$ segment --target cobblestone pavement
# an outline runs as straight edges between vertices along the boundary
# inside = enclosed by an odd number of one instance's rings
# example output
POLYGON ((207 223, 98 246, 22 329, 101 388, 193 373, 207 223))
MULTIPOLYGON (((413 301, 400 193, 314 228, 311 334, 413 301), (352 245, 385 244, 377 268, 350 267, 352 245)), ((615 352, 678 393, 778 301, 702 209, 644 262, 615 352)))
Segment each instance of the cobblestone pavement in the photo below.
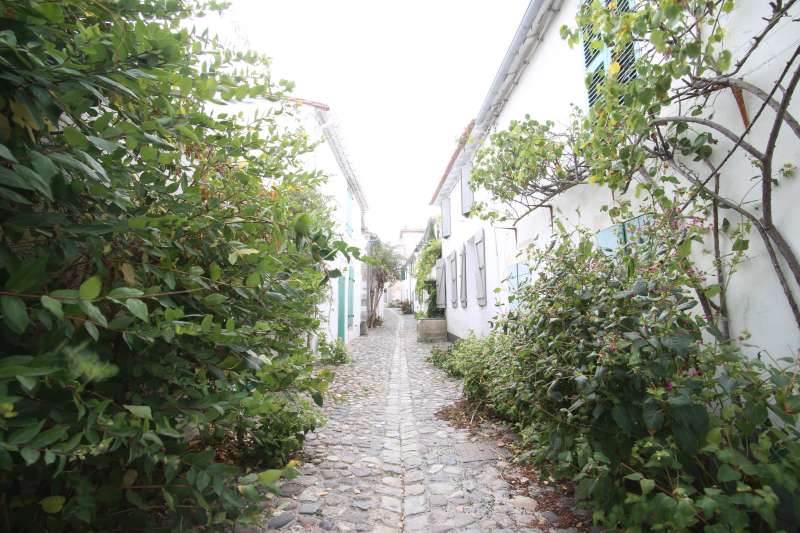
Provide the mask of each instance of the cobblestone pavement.
MULTIPOLYGON (((326 409, 328 423, 310 436, 304 449, 301 476, 283 484, 282 509, 268 519, 267 529, 286 531, 329 531, 419 532, 541 531, 532 527, 548 524, 548 512, 537 512, 535 499, 513 493, 501 474, 502 465, 507 465, 507 452, 492 440, 476 438, 436 417, 436 411, 460 398, 459 384, 425 361, 432 346, 416 342, 415 319, 387 309, 385 326, 370 331, 369 336, 356 339, 348 346, 353 362, 338 367, 326 409)), ((568 532, 544 526, 552 532, 568 532)))

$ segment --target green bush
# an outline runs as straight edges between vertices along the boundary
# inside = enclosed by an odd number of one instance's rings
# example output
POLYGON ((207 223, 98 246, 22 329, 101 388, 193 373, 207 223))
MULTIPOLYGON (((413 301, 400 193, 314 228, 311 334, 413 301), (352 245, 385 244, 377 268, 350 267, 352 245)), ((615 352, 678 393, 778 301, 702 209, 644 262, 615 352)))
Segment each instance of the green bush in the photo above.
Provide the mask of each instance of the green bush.
POLYGON ((695 286, 696 272, 685 267, 686 237, 656 227, 643 243, 610 255, 594 248, 591 235, 565 237, 531 259, 536 279, 517 294, 518 307, 486 339, 469 339, 455 346, 448 356, 437 355, 441 365, 464 378, 465 392, 517 424, 535 460, 552 462, 558 473, 576 480, 580 495, 591 500, 595 520, 609 528, 629 530, 773 530, 795 522, 800 502, 800 450, 797 428, 800 399, 794 367, 786 370, 743 356, 734 344, 714 341, 719 332, 692 310, 696 303, 689 288, 695 286))
POLYGON ((426 314, 425 318, 440 318, 445 316, 445 309, 437 307, 437 297, 436 280, 426 280, 424 283, 424 289, 428 296, 426 314))
POLYGON ((341 338, 337 338, 333 341, 329 341, 323 336, 319 339, 318 348, 320 360, 323 364, 330 364, 337 365, 346 363, 350 361, 346 346, 344 342, 341 338))
POLYGON ((281 129, 276 117, 292 110, 279 105, 247 122, 223 112, 225 101, 254 97, 280 102, 284 90, 271 84, 264 57, 221 50, 214 41, 191 33, 181 21, 200 14, 195 3, 178 1, 98 2, 83 0, 51 3, 4 1, 0 39, 0 286, 0 413, 0 485, 4 528, 14 531, 88 531, 216 528, 252 517, 263 499, 260 486, 274 490, 288 458, 319 420, 309 398, 320 404, 328 376, 315 373, 304 339, 317 328, 316 310, 326 278, 322 262, 348 247, 331 239, 329 216, 314 189, 322 178, 301 168, 298 157, 309 149, 305 133, 281 129))

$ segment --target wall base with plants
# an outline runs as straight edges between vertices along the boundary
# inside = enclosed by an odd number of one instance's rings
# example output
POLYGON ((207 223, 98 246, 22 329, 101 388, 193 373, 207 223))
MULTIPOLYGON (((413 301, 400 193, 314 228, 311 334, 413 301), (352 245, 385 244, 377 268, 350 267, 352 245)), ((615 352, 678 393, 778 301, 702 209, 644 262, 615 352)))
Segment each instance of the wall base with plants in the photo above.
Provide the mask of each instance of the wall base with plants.
POLYGON ((610 529, 692 531, 791 531, 800 521, 800 390, 797 363, 789 358, 778 365, 744 357, 733 341, 716 341, 720 333, 696 311, 691 282, 685 275, 681 259, 664 254, 679 238, 657 229, 642 244, 610 255, 595 248, 592 234, 563 235, 553 246, 532 256, 535 278, 516 295, 518 307, 495 325, 493 332, 484 338, 468 337, 448 350, 434 350, 431 361, 464 381, 465 394, 516 425, 533 461, 550 463, 558 474, 576 481, 579 496, 593 509, 595 522, 610 529))

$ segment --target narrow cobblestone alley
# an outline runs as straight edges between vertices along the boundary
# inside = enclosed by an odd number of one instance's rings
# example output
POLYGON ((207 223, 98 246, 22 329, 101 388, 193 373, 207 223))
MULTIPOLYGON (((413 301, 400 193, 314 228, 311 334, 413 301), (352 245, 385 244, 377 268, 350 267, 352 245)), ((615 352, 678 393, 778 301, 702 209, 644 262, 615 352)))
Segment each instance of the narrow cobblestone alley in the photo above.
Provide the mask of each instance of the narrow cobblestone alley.
POLYGON ((460 398, 460 386, 426 361, 432 345, 416 343, 415 318, 388 309, 384 326, 371 331, 369 336, 356 339, 350 346, 351 363, 338 367, 326 411, 329 422, 309 438, 304 449, 301 476, 283 484, 285 510, 270 519, 266 528, 287 531, 373 531, 377 532, 422 531, 536 531, 556 518, 547 512, 537 512, 536 500, 526 496, 515 495, 501 475, 501 465, 507 465, 507 451, 488 439, 478 439, 436 417, 436 411, 460 398))

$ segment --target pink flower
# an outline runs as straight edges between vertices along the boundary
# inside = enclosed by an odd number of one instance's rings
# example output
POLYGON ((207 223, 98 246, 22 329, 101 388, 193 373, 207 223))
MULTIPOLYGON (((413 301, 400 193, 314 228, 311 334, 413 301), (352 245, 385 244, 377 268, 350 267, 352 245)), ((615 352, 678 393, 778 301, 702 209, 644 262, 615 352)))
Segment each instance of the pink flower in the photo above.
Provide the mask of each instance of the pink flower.
POLYGON ((669 382, 666 382, 666 389, 667 391, 671 391, 673 389, 673 385, 671 381, 667 381, 669 382))

